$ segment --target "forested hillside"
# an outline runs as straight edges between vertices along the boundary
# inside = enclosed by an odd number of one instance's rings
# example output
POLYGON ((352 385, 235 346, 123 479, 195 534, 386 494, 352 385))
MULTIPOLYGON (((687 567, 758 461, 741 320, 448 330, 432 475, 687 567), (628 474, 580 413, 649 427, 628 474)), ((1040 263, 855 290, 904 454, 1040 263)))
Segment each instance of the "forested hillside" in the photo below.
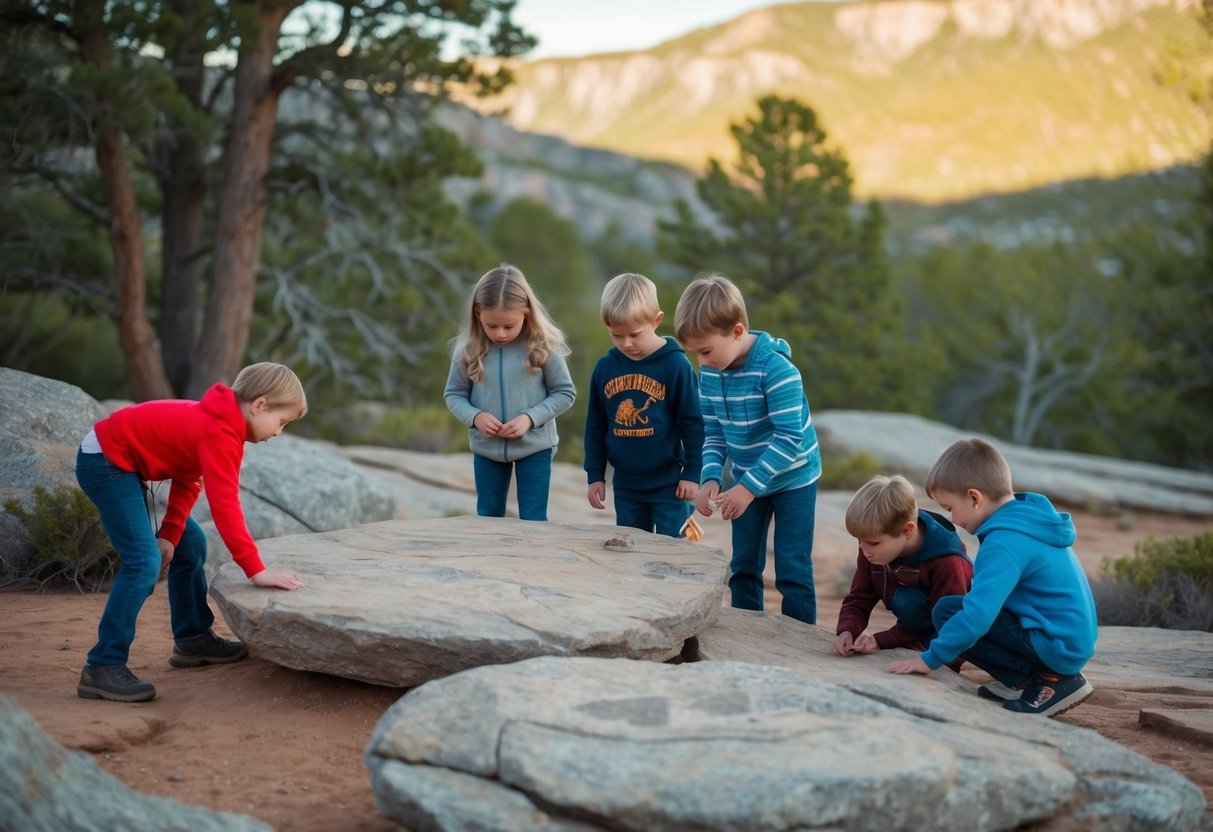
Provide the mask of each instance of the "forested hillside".
POLYGON ((996 0, 864 0, 852 3, 813 2, 776 5, 639 52, 520 62, 512 66, 517 80, 503 95, 475 104, 488 113, 506 110, 512 127, 647 159, 674 161, 698 171, 709 156, 728 160, 734 149, 722 126, 752 112, 757 96, 770 93, 798 98, 812 105, 852 161, 858 195, 933 201, 1021 190, 1065 180, 1142 173, 1196 160, 1207 148, 1210 118, 1187 94, 1192 78, 1178 78, 1179 84, 1159 83, 1209 64, 1212 56, 1191 0, 1102 0, 1095 2, 996 0))

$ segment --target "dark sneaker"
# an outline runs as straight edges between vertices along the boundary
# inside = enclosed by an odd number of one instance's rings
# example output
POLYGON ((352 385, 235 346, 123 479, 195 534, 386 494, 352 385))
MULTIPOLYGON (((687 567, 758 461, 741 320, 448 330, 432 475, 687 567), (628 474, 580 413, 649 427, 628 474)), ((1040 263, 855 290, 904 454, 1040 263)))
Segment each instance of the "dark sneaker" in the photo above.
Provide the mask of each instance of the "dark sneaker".
POLYGON ((170 665, 177 668, 190 668, 204 665, 232 663, 245 658, 248 654, 248 647, 243 642, 224 639, 216 635, 212 629, 198 636, 175 641, 173 653, 169 660, 170 665))
POLYGON ((1071 676, 1061 676, 1045 673, 1038 673, 1028 683, 1019 699, 1003 701, 1003 708, 1018 713, 1037 714, 1049 717, 1054 717, 1078 705, 1093 693, 1093 687, 1081 673, 1071 676))
POLYGON ((152 700, 156 694, 154 686, 137 678, 126 665, 111 666, 86 664, 81 674, 78 684, 78 697, 86 699, 102 699, 123 702, 138 702, 152 700))
POLYGON ((1012 701, 1020 699, 1028 682, 1026 682, 1014 687, 1007 686, 997 680, 980 686, 977 692, 980 697, 996 701, 1012 701))

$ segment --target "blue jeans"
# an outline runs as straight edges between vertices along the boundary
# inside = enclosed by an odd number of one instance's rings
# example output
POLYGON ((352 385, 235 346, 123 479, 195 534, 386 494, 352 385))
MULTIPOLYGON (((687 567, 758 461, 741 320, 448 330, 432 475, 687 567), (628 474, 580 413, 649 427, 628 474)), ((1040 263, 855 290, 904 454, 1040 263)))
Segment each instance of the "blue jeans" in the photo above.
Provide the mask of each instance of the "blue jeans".
POLYGON ((517 484, 518 514, 520 519, 546 521, 551 472, 552 450, 548 449, 511 462, 498 462, 479 455, 474 455, 474 475, 477 493, 477 512, 478 516, 505 517, 506 503, 512 474, 516 476, 517 484))
POLYGON ((775 522, 774 535, 776 586, 782 597, 781 613, 812 625, 816 619, 816 606, 811 558, 814 532, 817 484, 755 498, 746 511, 732 522, 732 554, 729 583, 732 608, 763 610, 763 572, 765 568, 768 532, 773 518, 775 522))
POLYGON ((677 538, 683 524, 692 511, 693 503, 676 498, 674 485, 655 489, 614 489, 614 504, 617 525, 631 527, 677 538))
MULTIPOLYGON (((1036 672, 1048 669, 1040 658, 1032 644, 1027 630, 1021 626, 1017 617, 1003 608, 999 613, 986 634, 959 656, 980 668, 1008 687, 1014 687, 1024 682, 1036 672)), ((933 611, 933 621, 937 631, 962 608, 964 596, 955 595, 942 597, 937 601, 933 611)))
POLYGON ((900 586, 893 593, 891 611, 896 617, 898 625, 908 630, 928 634, 932 638, 935 633, 928 594, 920 587, 910 587, 900 586))
MULTIPOLYGON (((120 559, 120 567, 112 585, 98 629, 98 643, 88 652, 87 663, 95 665, 122 665, 127 663, 137 618, 144 603, 154 590, 160 570, 161 556, 148 513, 143 484, 138 475, 119 469, 106 460, 103 454, 77 452, 76 475, 81 488, 97 507, 103 525, 120 559)), ((167 583, 172 633, 176 641, 204 634, 215 622, 207 602, 207 581, 204 568, 207 544, 204 532, 193 519, 189 518, 168 570, 167 583)))

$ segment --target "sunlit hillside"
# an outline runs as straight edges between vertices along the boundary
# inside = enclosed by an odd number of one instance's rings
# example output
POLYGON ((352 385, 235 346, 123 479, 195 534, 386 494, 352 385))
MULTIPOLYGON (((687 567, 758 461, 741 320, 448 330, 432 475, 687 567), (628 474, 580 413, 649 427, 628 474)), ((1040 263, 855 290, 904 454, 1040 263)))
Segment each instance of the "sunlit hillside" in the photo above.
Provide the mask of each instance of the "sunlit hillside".
POLYGON ((1191 162, 1209 148, 1211 119, 1176 76, 1207 77, 1213 58, 1212 40, 1201 29, 1192 0, 866 0, 852 3, 811 2, 772 6, 639 52, 534 61, 516 66, 518 81, 500 98, 477 105, 492 112, 508 108, 510 124, 520 130, 558 135, 576 144, 700 168, 708 156, 727 160, 734 148, 726 126, 752 111, 756 97, 770 92, 797 97, 817 110, 832 138, 851 159, 860 195, 935 201, 1022 190, 1062 180, 1118 177, 1191 162))

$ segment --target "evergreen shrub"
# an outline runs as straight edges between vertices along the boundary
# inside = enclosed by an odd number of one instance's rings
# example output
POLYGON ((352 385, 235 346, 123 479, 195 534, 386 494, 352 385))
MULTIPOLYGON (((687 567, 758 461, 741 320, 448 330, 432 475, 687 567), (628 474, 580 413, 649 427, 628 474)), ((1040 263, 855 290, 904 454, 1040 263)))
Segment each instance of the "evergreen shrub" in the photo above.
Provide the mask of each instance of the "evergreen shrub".
POLYGON ((1093 585, 1100 625, 1144 626, 1213 632, 1213 532, 1206 532, 1189 538, 1149 539, 1136 545, 1132 556, 1103 560, 1101 579, 1093 585))
POLYGON ((34 503, 32 510, 25 509, 20 500, 13 498, 5 501, 4 510, 26 528, 28 535, 27 556, 0 563, 0 581, 8 588, 56 589, 72 587, 81 592, 96 592, 108 586, 118 568, 119 560, 101 523, 96 507, 79 488, 61 485, 52 490, 37 485, 33 491, 34 503))

